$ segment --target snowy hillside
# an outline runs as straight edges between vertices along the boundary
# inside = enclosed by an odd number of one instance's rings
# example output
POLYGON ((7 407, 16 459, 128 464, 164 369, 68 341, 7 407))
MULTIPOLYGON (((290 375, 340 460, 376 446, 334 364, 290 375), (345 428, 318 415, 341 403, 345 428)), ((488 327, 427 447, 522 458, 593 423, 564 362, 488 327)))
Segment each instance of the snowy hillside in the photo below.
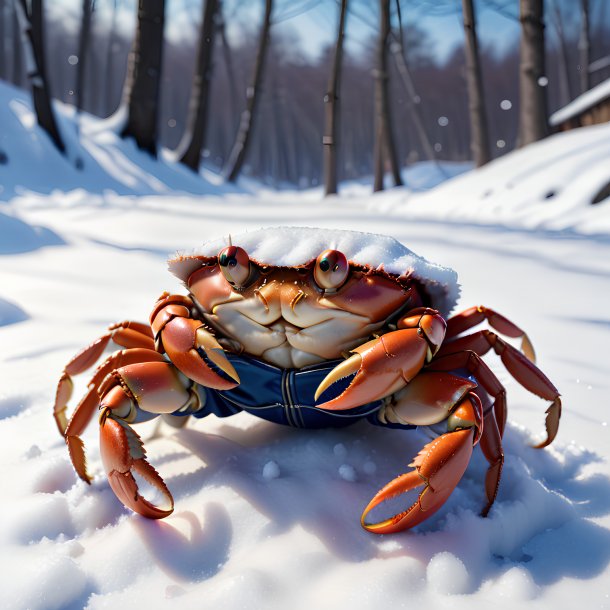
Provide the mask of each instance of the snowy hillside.
MULTIPOLYGON (((605 347, 610 340, 610 202, 590 206, 591 195, 610 177, 610 126, 604 126, 555 137, 422 193, 403 188, 370 197, 368 185, 348 184, 340 197, 321 200, 319 190, 276 192, 254 187, 227 188, 193 176, 167 162, 154 162, 91 119, 81 144, 74 138, 72 151, 89 151, 82 170, 68 170, 32 123, 29 104, 21 94, 10 92, 10 100, 0 105, 4 130, 0 146, 9 159, 0 169, 0 346, 0 474, 4 487, 0 541, 0 607, 21 610, 127 608, 347 608, 351 610, 381 608, 536 609, 610 608, 610 409, 608 399, 610 364, 605 347), (242 414, 223 420, 210 417, 178 430, 152 423, 140 427, 150 457, 175 495, 176 512, 163 522, 148 521, 127 511, 115 498, 102 471, 95 422, 84 436, 95 482, 89 487, 76 478, 51 414, 56 381, 69 358, 115 320, 145 319, 162 290, 183 290, 166 268, 166 258, 177 250, 189 251, 212 239, 272 225, 317 226, 388 234, 428 260, 457 270, 462 289, 457 311, 480 302, 505 314, 529 332, 543 369, 563 394, 564 412, 556 443, 542 451, 529 446, 543 434, 546 403, 524 391, 490 358, 509 393, 509 422, 504 441, 506 461, 499 497, 487 520, 478 515, 484 501, 484 461, 478 449, 466 475, 443 509, 412 532, 377 537, 360 529, 359 513, 379 487, 402 471, 428 439, 424 431, 383 430, 362 423, 340 430, 309 431, 282 427, 242 414)), ((64 112, 63 128, 75 132, 74 123, 64 112)), ((87 379, 79 379, 76 396, 83 392, 87 379)), ((432 168, 413 168, 421 177, 432 168)))

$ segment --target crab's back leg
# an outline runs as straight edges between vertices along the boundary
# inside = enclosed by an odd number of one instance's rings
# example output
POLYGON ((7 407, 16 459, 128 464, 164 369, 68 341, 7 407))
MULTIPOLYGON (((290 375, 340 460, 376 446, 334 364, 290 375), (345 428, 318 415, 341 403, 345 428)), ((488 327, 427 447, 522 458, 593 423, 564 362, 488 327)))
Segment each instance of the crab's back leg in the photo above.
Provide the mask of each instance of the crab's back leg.
POLYGON ((506 317, 487 307, 480 305, 469 308, 453 316, 447 320, 447 324, 446 339, 449 340, 481 323, 486 320, 493 329, 502 334, 512 338, 521 338, 521 350, 531 362, 535 362, 535 352, 530 340, 526 333, 518 326, 506 317))
POLYGON ((496 419, 494 411, 490 409, 485 415, 483 429, 479 445, 483 453, 489 464, 485 479, 485 485, 487 500, 487 504, 482 512, 482 516, 487 516, 496 498, 500 482, 504 460, 504 455, 502 445, 502 440, 496 419))
POLYGON ((198 394, 190 382, 186 384, 176 367, 170 363, 154 361, 127 365, 112 371, 105 379, 101 386, 100 444, 103 464, 111 487, 118 498, 126 507, 148 518, 159 519, 168 516, 173 510, 173 498, 162 478, 146 459, 146 454, 142 441, 129 424, 143 416, 142 410, 153 416, 190 408, 195 411, 201 406, 198 394), (143 478, 162 496, 162 502, 156 502, 141 495, 134 473, 143 478))
MULTIPOLYGON (((540 369, 520 352, 495 334, 489 331, 481 331, 455 340, 454 342, 443 345, 437 355, 437 359, 429 365, 432 370, 454 370, 461 367, 465 367, 477 377, 485 387, 485 379, 490 379, 489 375, 479 377, 479 370, 483 368, 480 356, 492 349, 498 354, 509 373, 526 389, 541 398, 552 402, 546 412, 545 424, 547 435, 547 439, 538 444, 536 448, 541 448, 550 444, 557 434, 561 412, 561 398, 558 390, 540 369)), ((505 413, 501 416, 496 408, 496 412, 501 433, 503 433, 505 421, 505 413)))
POLYGON ((98 368, 88 384, 88 391, 77 406, 64 431, 64 437, 66 441, 72 463, 79 477, 86 482, 90 484, 91 478, 87 471, 84 445, 80 436, 91 421, 100 404, 99 389, 103 381, 113 370, 127 365, 146 362, 165 362, 164 357, 156 351, 143 348, 133 348, 117 352, 107 358, 98 368))
POLYGON ((154 342, 152 330, 148 325, 133 321, 125 321, 111 325, 106 333, 91 343, 72 358, 65 367, 57 385, 54 407, 54 417, 60 434, 64 436, 68 425, 67 406, 73 391, 72 377, 82 373, 95 364, 111 341, 121 348, 143 348, 154 350, 154 342))

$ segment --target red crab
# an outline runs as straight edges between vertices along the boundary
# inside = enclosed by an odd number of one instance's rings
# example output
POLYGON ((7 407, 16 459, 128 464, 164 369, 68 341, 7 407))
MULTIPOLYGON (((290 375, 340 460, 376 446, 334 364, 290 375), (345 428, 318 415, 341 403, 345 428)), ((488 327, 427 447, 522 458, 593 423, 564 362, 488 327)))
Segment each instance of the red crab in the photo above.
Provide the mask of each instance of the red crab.
POLYGON ((506 421, 506 391, 480 356, 493 349, 515 379, 529 391, 551 402, 546 419, 547 439, 537 447, 547 446, 557 433, 562 404, 557 389, 534 364, 534 353, 527 336, 518 326, 489 308, 477 306, 447 318, 459 292, 454 271, 427 262, 387 236, 286 227, 235 236, 233 246, 211 241, 197 254, 177 256, 169 262, 170 270, 185 283, 189 296, 163 294, 152 309, 150 325, 129 321, 116 324, 67 363, 57 389, 54 416, 80 479, 90 482, 81 435, 99 408, 101 456, 112 489, 124 505, 148 518, 164 518, 173 511, 173 499, 162 478, 147 461, 142 441, 130 425, 161 415, 184 424, 187 415, 224 417, 243 411, 282 424, 311 428, 345 425, 364 418, 377 425, 406 428, 446 423, 446 431, 423 447, 411 464, 412 469, 387 484, 375 495, 362 514, 362 526, 375 533, 393 532, 417 525, 440 508, 462 477, 477 442, 489 463, 485 484, 487 502, 482 514, 487 514, 496 497, 504 459, 501 441, 506 421), (68 421, 65 410, 72 391, 71 377, 90 368, 112 342, 123 349, 112 354, 98 367, 72 417, 68 421), (419 497, 401 512, 375 524, 365 518, 380 502, 420 487, 419 497), (167 506, 158 506, 141 496, 133 472, 143 477, 165 496, 167 506), (521 352, 498 335, 521 339, 521 352), (467 331, 485 321, 494 330, 467 331))

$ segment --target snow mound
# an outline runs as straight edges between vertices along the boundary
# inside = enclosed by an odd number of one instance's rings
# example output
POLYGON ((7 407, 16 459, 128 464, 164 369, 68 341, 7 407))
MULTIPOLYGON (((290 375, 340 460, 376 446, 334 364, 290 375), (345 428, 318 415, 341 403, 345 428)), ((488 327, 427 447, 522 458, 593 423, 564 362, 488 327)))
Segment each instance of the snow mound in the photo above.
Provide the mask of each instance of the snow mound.
POLYGON ((4 200, 33 191, 48 194, 58 190, 63 192, 84 188, 90 193, 102 194, 112 192, 121 195, 166 195, 178 192, 202 195, 240 192, 236 186, 222 184, 220 179, 209 171, 198 175, 177 163, 171 162, 171 153, 163 150, 158 160, 138 149, 133 139, 122 139, 119 134, 124 120, 122 111, 105 120, 84 113, 77 115, 73 107, 54 101, 54 107, 59 128, 67 150, 65 157, 57 150, 47 135, 39 126, 28 95, 23 91, 0 81, 0 123, 2 127, 2 138, 0 142, 0 199, 4 200))
POLYGON ((62 239, 55 233, 49 229, 38 226, 32 226, 16 216, 0 211, 0 255, 5 254, 14 254, 32 251, 44 246, 53 245, 59 245, 64 243, 62 239))
POLYGON ((392 194, 372 199, 365 205, 377 213, 395 213, 410 219, 458 222, 510 227, 522 230, 544 231, 549 233, 564 232, 589 235, 610 235, 610 199, 607 195, 610 182, 610 123, 557 134, 536 143, 510 153, 482 167, 448 180, 432 190, 422 193, 392 194))
MULTIPOLYGON (((328 248, 339 250, 353 263, 383 270, 391 274, 412 276, 423 284, 431 297, 434 307, 446 315, 454 308, 459 294, 456 272, 449 268, 432 263, 419 256, 390 236, 355 231, 301 227, 270 227, 230 236, 232 243, 245 249, 251 259, 261 264, 281 266, 294 266, 307 264, 328 248)), ((213 257, 229 243, 229 237, 209 241, 188 255, 181 255, 169 262, 170 271, 184 281, 197 266, 199 257, 213 257)))

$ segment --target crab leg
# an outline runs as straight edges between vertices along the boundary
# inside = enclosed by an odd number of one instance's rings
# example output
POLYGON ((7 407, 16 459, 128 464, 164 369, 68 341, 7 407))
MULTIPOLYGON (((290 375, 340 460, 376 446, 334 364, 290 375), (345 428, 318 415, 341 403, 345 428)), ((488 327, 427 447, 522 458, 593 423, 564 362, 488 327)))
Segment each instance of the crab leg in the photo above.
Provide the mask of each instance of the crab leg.
POLYGON ((535 362, 535 352, 530 340, 526 333, 521 328, 505 317, 491 309, 481 305, 474 306, 449 318, 447 322, 447 329, 446 338, 451 339, 471 328, 486 320, 490 326, 500 333, 512 338, 521 338, 521 350, 531 362, 535 362))
POLYGON ((158 473, 148 462, 145 458, 146 453, 139 435, 126 423, 109 415, 109 408, 102 412, 100 420, 100 443, 102 460, 108 477, 109 483, 115 494, 125 506, 147 518, 158 519, 166 517, 172 513, 174 504, 172 495, 158 473), (143 478, 161 494, 167 504, 167 508, 157 506, 140 495, 133 471, 143 478))
POLYGON ((482 512, 482 516, 487 516, 496 498, 501 477, 504 460, 501 437, 495 417, 494 411, 490 410, 484 418, 484 423, 480 441, 480 446, 483 453, 489 464, 485 480, 485 486, 488 502, 482 512))
POLYGON ((352 350, 353 356, 335 367, 320 384, 315 393, 316 400, 329 388, 339 380, 355 373, 355 376, 348 387, 340 395, 317 406, 322 409, 333 410, 344 410, 356 407, 388 396, 402 388, 417 375, 426 362, 430 361, 443 340, 445 325, 443 318, 434 310, 421 308, 413 311, 399 322, 399 330, 387 333, 352 350))
POLYGON ((477 428, 482 427, 480 400, 476 394, 469 392, 452 413, 448 420, 449 431, 428 443, 411 463, 413 470, 398 477, 383 487, 372 499, 362 513, 361 524, 368 531, 381 534, 397 532, 417 525, 435 513, 445 502, 462 477, 471 458, 473 446, 476 441, 477 428), (377 523, 367 523, 366 519, 370 512, 384 501, 420 487, 423 488, 415 502, 404 511, 377 523))
POLYGON ((157 303, 151 315, 151 324, 154 331, 156 347, 160 351, 165 351, 172 362, 183 374, 200 384, 210 388, 224 390, 234 388, 239 382, 239 376, 227 358, 223 349, 202 321, 190 318, 194 305, 190 298, 179 295, 170 295, 164 294, 157 303), (202 357, 201 353, 219 369, 224 372, 229 379, 221 377, 202 357))
POLYGON ((67 444, 72 463, 79 477, 87 483, 91 483, 91 478, 86 469, 86 459, 83 441, 80 437, 92 419, 100 403, 99 388, 105 377, 114 369, 135 363, 159 361, 164 362, 163 356, 153 350, 141 348, 133 348, 115 353, 106 359, 98 368, 88 384, 88 391, 77 406, 63 434, 67 444))
POLYGON ((83 372, 92 366, 100 357, 111 340, 120 347, 129 348, 144 348, 154 350, 154 343, 151 329, 147 324, 131 321, 124 321, 110 326, 108 332, 97 339, 71 359, 64 369, 57 386, 54 408, 54 417, 60 434, 64 437, 68 421, 66 414, 67 404, 72 394, 73 388, 72 377, 83 372))
POLYGON ((173 510, 173 498, 162 478, 145 458, 145 452, 141 439, 129 424, 136 418, 138 408, 155 414, 170 413, 192 405, 197 408, 199 400, 195 391, 185 387, 176 368, 168 362, 146 362, 124 366, 115 370, 106 377, 101 387, 100 440, 102 459, 111 487, 118 498, 125 506, 148 518, 159 519, 168 516, 173 510), (144 478, 163 498, 167 506, 158 506, 141 495, 134 473, 144 478))
MULTIPOLYGON (((550 444, 557 434, 561 412, 561 401, 559 392, 543 372, 520 352, 490 331, 483 331, 458 339, 460 345, 469 351, 462 351, 444 355, 444 345, 439 352, 439 359, 430 365, 431 370, 448 370, 466 366, 471 373, 480 380, 482 385, 487 389, 485 375, 480 376, 479 370, 490 369, 481 366, 482 361, 480 357, 492 348, 499 356, 509 372, 525 389, 542 398, 552 402, 546 413, 545 423, 547 435, 547 439, 538 444, 535 448, 542 448, 550 444)), ((505 414, 500 414, 496 411, 501 435, 503 433, 505 422, 505 414)), ((447 350, 453 350, 453 344, 448 344, 447 350)))

